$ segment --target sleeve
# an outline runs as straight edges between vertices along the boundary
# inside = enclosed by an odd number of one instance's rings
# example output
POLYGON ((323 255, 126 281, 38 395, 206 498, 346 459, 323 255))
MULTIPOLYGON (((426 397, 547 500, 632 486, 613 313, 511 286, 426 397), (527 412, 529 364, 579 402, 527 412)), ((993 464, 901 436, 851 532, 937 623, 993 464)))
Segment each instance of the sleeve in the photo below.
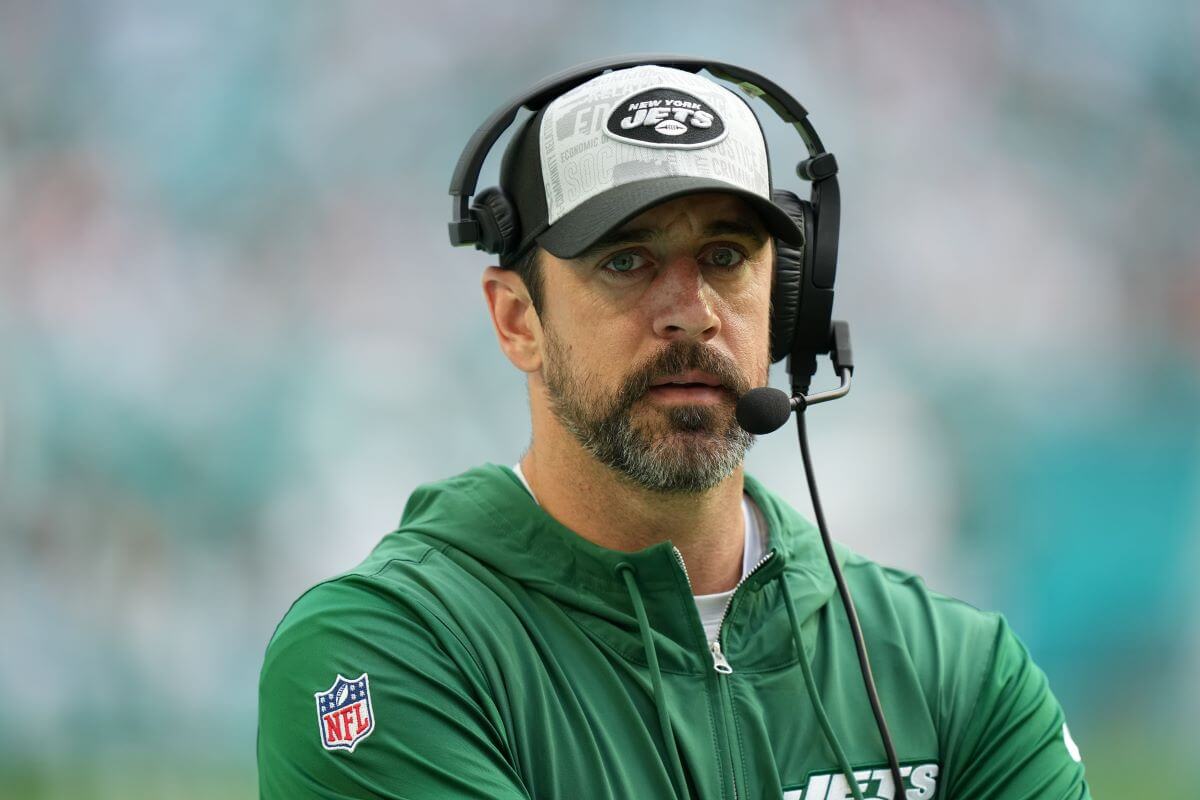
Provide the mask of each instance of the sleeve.
POLYGON ((415 601, 399 602, 395 594, 346 578, 313 588, 293 606, 268 645, 259 684, 258 757, 260 796, 264 800, 311 798, 386 798, 390 800, 529 800, 504 740, 502 720, 471 654, 437 616, 415 601))
POLYGON ((1045 674, 1033 663, 1030 654, 1000 617, 992 654, 969 718, 965 721, 958 749, 964 757, 952 776, 946 796, 952 800, 1091 800, 1081 759, 1067 728, 1061 706, 1051 692, 1045 674))

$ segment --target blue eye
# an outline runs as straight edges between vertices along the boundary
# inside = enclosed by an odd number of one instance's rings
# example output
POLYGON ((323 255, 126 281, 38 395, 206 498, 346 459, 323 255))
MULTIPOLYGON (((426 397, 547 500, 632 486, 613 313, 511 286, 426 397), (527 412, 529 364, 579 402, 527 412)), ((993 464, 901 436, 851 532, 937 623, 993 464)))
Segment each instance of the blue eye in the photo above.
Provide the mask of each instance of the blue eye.
POLYGON ((712 265, 723 268, 731 268, 740 265, 744 258, 743 254, 735 248, 726 246, 721 246, 711 249, 708 255, 709 261, 712 265))
POLYGON ((617 253, 602 265, 604 269, 620 274, 628 273, 640 268, 645 260, 640 254, 633 252, 617 253))

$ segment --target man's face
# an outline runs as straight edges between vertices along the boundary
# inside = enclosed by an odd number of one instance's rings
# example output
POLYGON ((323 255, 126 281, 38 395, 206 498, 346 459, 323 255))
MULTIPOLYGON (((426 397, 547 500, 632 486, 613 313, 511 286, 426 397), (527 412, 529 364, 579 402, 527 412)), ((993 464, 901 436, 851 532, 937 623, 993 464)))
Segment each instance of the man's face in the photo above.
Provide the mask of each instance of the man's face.
POLYGON ((753 440, 734 420, 735 400, 751 387, 765 385, 769 363, 769 311, 774 249, 763 224, 749 205, 733 195, 713 193, 687 196, 662 204, 629 221, 590 252, 568 262, 542 253, 544 351, 542 373, 552 410, 562 425, 596 458, 648 490, 691 494, 713 487, 737 468, 753 440))

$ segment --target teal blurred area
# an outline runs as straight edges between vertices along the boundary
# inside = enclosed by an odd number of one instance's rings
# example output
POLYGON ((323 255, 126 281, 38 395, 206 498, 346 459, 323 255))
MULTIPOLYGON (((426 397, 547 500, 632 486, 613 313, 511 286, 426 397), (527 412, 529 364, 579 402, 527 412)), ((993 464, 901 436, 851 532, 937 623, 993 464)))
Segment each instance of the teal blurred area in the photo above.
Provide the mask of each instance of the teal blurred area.
MULTIPOLYGON (((501 102, 544 75, 592 58, 650 50, 729 60, 765 73, 799 97, 842 166, 844 205, 837 316, 853 321, 858 368, 849 398, 813 410, 809 430, 834 536, 881 561, 920 572, 931 586, 1007 615, 1062 699, 1096 798, 1195 797, 1200 676, 1200 211, 1200 8, 1195 3, 857 2, 753 3, 512 0, 506 3, 9 1, 0 8, 0 609, 0 798, 218 798, 255 796, 255 680, 273 626, 306 586, 355 564, 396 522, 412 487, 483 461, 515 462, 529 438, 524 383, 496 348, 477 282, 487 257, 447 246, 448 175, 470 132, 501 102)), ((757 443, 749 468, 802 509, 808 509, 794 440, 783 434, 757 443)), ((788 187, 800 141, 760 105, 778 182, 788 187)))

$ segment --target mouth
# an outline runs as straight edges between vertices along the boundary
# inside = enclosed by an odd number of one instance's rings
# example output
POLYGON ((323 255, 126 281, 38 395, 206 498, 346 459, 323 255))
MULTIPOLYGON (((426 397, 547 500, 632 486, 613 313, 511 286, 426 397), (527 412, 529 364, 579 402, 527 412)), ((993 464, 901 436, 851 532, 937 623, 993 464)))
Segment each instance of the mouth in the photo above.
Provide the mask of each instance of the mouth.
POLYGON ((707 405, 725 402, 729 399, 730 393, 721 380, 710 373, 694 370, 662 377, 654 381, 646 394, 655 401, 670 404, 707 405))

